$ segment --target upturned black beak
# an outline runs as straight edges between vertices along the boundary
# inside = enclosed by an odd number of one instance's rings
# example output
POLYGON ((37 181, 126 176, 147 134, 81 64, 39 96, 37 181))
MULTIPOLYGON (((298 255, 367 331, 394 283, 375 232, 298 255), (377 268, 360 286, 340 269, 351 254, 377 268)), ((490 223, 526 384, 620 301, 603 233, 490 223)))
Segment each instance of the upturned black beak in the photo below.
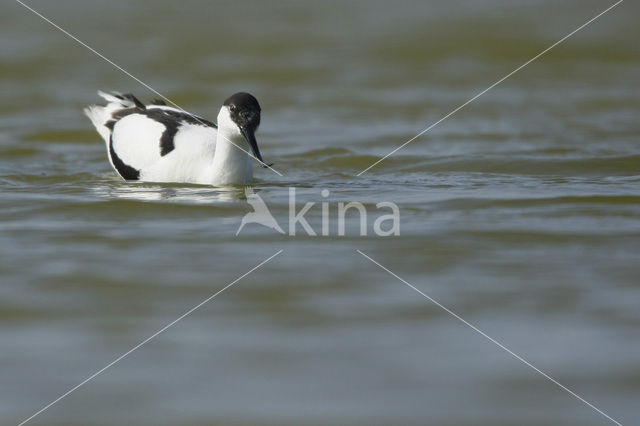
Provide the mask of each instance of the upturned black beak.
POLYGON ((241 126, 240 131, 243 136, 247 142, 250 146, 254 156, 258 159, 264 168, 270 167, 274 163, 267 164, 263 161, 255 136, 255 131, 251 128, 247 126, 241 126))

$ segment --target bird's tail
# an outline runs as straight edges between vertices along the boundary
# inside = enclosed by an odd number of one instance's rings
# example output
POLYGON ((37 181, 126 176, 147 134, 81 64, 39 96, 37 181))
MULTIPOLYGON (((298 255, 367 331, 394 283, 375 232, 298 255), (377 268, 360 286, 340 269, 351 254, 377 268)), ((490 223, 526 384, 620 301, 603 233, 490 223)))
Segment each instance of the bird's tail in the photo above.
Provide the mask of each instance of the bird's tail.
POLYGON ((107 105, 92 105, 87 107, 83 110, 85 114, 91 121, 102 138, 108 143, 110 138, 111 130, 107 125, 113 118, 113 113, 119 110, 135 107, 138 105, 139 101, 132 95, 124 95, 118 92, 108 92, 98 91, 98 95, 107 101, 107 105))

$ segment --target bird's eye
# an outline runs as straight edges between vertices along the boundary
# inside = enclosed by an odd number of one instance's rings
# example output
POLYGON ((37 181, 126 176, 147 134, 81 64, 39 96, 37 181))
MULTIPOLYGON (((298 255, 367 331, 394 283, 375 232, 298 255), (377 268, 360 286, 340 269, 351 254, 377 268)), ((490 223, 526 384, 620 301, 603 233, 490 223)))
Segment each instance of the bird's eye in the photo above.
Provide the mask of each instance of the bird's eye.
POLYGON ((236 110, 236 106, 232 104, 229 108, 231 112, 235 112, 236 110))

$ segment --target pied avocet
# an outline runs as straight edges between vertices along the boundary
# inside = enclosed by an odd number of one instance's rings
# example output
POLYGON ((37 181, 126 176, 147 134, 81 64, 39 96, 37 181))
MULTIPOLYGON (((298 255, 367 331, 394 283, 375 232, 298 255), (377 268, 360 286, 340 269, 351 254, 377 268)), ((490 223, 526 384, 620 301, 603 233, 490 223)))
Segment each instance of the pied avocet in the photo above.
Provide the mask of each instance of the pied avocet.
POLYGON ((255 138, 255 133, 260 123, 261 108, 256 98, 247 93, 236 93, 225 101, 217 117, 217 124, 179 109, 168 106, 161 100, 146 106, 131 94, 109 93, 98 91, 99 95, 108 102, 105 106, 94 105, 83 109, 106 143, 109 160, 112 166, 123 179, 156 182, 180 182, 216 185, 249 184, 253 178, 250 150, 255 158, 265 167, 269 166, 264 163, 255 138))

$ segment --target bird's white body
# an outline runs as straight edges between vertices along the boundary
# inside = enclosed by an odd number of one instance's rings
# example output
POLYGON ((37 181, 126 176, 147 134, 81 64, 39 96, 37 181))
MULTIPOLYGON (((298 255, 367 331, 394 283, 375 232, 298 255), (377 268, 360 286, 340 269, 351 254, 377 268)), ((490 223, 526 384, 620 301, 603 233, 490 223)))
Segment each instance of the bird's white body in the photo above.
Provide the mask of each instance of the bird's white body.
POLYGON ((229 107, 223 106, 217 116, 218 126, 204 119, 165 105, 143 105, 131 95, 110 94, 98 92, 108 102, 106 106, 92 106, 85 109, 85 113, 91 120, 106 144, 112 166, 124 179, 154 182, 179 182, 214 185, 249 184, 253 176, 251 159, 248 153, 251 148, 235 122, 231 119, 229 107))

